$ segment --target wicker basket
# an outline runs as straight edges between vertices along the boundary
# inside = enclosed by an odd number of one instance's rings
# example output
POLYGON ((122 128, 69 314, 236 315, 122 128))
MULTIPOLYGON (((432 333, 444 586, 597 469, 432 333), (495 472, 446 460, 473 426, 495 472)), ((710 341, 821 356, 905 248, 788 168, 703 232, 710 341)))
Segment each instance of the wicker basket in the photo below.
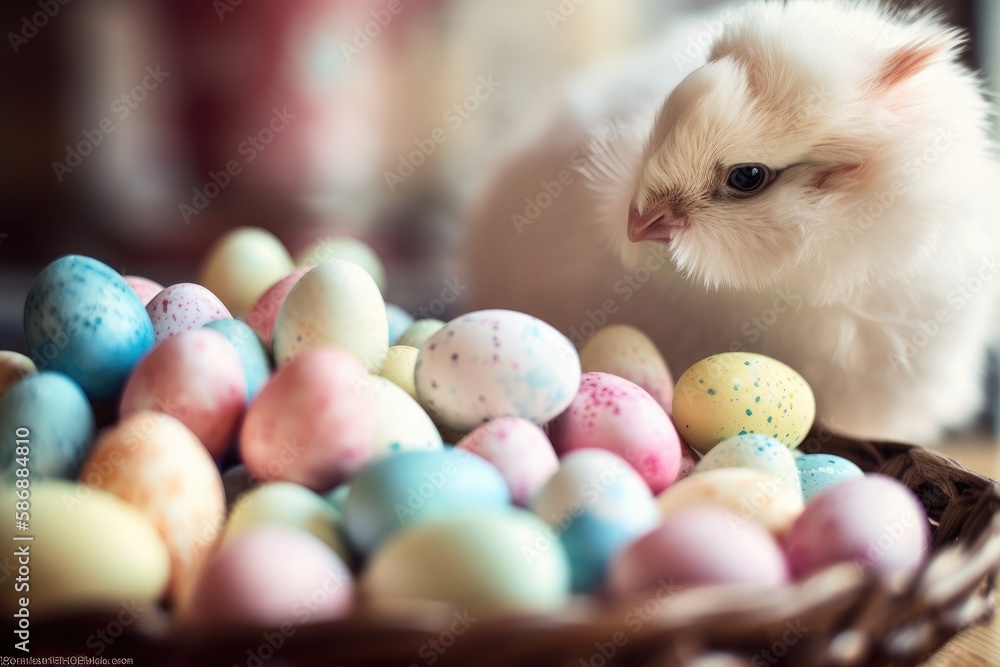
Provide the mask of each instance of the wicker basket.
MULTIPOLYGON (((135 657, 135 664, 316 666, 335 665, 555 665, 604 667, 613 665, 758 666, 780 664, 798 667, 879 665, 906 666, 919 664, 960 630, 990 619, 1000 555, 1000 486, 939 453, 907 445, 850 440, 818 431, 802 444, 805 452, 837 454, 854 461, 866 471, 878 471, 901 480, 921 498, 933 523, 933 556, 920 574, 905 581, 875 581, 850 564, 830 568, 805 581, 767 592, 712 588, 694 589, 656 598, 651 597, 613 606, 586 600, 555 617, 493 616, 477 612, 458 637, 453 631, 453 610, 431 605, 388 612, 361 609, 354 617, 337 622, 295 628, 285 634, 273 628, 201 635, 171 632, 166 615, 145 615, 113 641, 101 657, 135 657)), ((114 623, 114 616, 91 615, 38 625, 33 631, 33 654, 93 655, 93 633, 114 623)))

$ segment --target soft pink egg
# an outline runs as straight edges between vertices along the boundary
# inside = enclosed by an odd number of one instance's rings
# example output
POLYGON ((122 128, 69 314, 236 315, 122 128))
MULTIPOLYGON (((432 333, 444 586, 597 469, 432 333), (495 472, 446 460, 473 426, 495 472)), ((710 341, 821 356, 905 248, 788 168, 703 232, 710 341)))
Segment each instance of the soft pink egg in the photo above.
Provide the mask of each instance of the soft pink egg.
POLYGON ((152 299, 164 289, 162 285, 145 277, 135 276, 124 276, 126 283, 130 286, 140 299, 144 305, 148 304, 152 299))
POLYGON ((231 314, 222 302, 211 292, 203 286, 191 283, 180 283, 165 288, 147 303, 146 308, 153 326, 156 342, 186 331, 199 328, 208 322, 224 319, 232 319, 231 314))
POLYGON ((333 550, 308 532, 286 526, 262 525, 239 536, 227 543, 214 555, 201 572, 183 615, 188 622, 199 627, 277 627, 287 623, 295 625, 333 620, 347 615, 352 610, 354 587, 350 571, 333 550))
POLYGON ((319 347, 304 351, 280 368, 261 391, 249 409, 241 432, 240 443, 242 459, 251 474, 263 480, 279 480, 296 482, 318 492, 328 491, 347 479, 371 459, 376 437, 376 407, 374 395, 364 367, 353 355, 340 349, 319 347))
POLYGON ((254 304, 247 315, 246 322, 269 348, 270 347, 275 323, 279 309, 291 290, 297 283, 312 267, 308 266, 300 268, 293 273, 281 279, 266 290, 254 304))
POLYGON ((696 508, 668 517, 656 528, 630 544, 619 553, 610 566, 609 587, 615 595, 627 597, 662 586, 664 582, 677 587, 724 584, 740 584, 770 587, 781 585, 789 580, 789 569, 783 552, 773 536, 762 526, 715 508, 696 508))
POLYGON ((930 545, 930 527, 925 509, 912 492, 900 482, 888 476, 872 474, 841 482, 812 497, 785 537, 785 546, 793 572, 797 578, 804 577, 833 564, 845 562, 852 563, 862 572, 873 572, 880 577, 913 571, 923 563, 930 545))
POLYGON ((583 373, 578 393, 568 408, 550 424, 549 435, 556 450, 560 455, 582 448, 597 448, 609 450, 626 459, 640 474, 656 495, 677 479, 681 461, 681 442, 676 430, 663 408, 641 387, 623 378, 602 372, 583 373))
POLYGON ((540 427, 529 421, 518 417, 502 417, 483 424, 468 434, 457 444, 458 448, 474 453, 492 463, 500 472, 509 486, 513 502, 526 507, 531 498, 559 468, 559 461, 551 444, 540 427))
POLYGON ((235 437, 241 417, 246 407, 246 379, 240 359, 234 347, 220 334, 209 329, 197 329, 181 333, 157 344, 150 353, 139 362, 125 385, 120 406, 120 417, 124 418, 139 411, 150 410, 171 415, 188 427, 203 443, 213 457, 218 458, 226 452, 235 437))

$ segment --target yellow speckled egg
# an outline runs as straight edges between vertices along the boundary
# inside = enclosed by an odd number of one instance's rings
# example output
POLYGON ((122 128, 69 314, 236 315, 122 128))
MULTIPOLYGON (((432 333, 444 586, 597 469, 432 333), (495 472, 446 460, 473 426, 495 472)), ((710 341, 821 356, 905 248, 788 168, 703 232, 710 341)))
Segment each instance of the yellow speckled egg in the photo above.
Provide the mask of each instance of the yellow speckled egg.
POLYGON ((294 271, 295 267, 291 257, 284 245, 272 234, 264 229, 252 227, 241 227, 227 233, 214 244, 203 262, 200 283, 219 298, 236 319, 245 317, 259 297, 272 285, 294 271))
POLYGON ((359 359, 370 373, 378 373, 384 365, 388 344, 388 325, 385 305, 377 286, 369 274, 359 266, 349 261, 333 259, 316 266, 305 274, 291 290, 280 307, 274 327, 272 347, 276 363, 281 366, 303 351, 318 347, 336 347, 344 349, 359 359))
MULTIPOLYGON (((24 378, 25 376, 37 373, 37 368, 31 359, 19 353, 11 351, 0 351, 0 396, 12 385, 24 378)), ((414 353, 414 362, 416 357, 416 353, 414 353)))
POLYGON ((415 368, 419 350, 413 347, 402 345, 396 345, 389 348, 384 366, 379 375, 392 382, 401 388, 413 398, 417 399, 415 384, 415 368))
POLYGON ((624 378, 638 385, 648 393, 670 414, 672 410, 672 397, 674 384, 670 371, 655 344, 639 329, 626 325, 609 325, 599 330, 583 347, 580 352, 582 372, 605 372, 624 378))
POLYGON ((784 363, 763 355, 753 353, 734 352, 715 355, 693 365, 678 379, 673 398, 673 419, 682 438, 695 449, 704 454, 720 442, 736 435, 757 434, 773 437, 789 448, 795 448, 804 440, 815 419, 816 405, 812 390, 803 377, 784 363))
POLYGON ((28 598, 30 617, 98 608, 117 609, 124 602, 133 602, 138 611, 151 606, 164 594, 169 576, 169 559, 166 546, 153 525, 135 509, 109 493, 62 480, 48 479, 31 485, 29 531, 15 530, 15 490, 8 489, 0 493, 4 514, 2 537, 11 571, 7 576, 3 607, 8 610, 17 606, 22 596, 28 598), (17 573, 19 554, 24 552, 30 574, 22 584, 31 588, 18 589, 17 573), (14 541, 27 535, 34 537, 32 541, 14 541))
POLYGON ((295 260, 298 267, 309 267, 318 265, 332 259, 339 259, 353 262, 365 270, 374 280, 380 291, 384 291, 386 286, 386 274, 381 260, 372 248, 362 241, 351 237, 341 236, 330 236, 316 241, 297 254, 295 260))
POLYGON ((104 433, 96 443, 81 472, 80 481, 112 493, 136 509, 154 525, 167 545, 171 562, 170 593, 175 600, 183 599, 224 524, 226 507, 222 480, 217 468, 201 441, 181 422, 165 414, 143 411, 131 415, 104 433))

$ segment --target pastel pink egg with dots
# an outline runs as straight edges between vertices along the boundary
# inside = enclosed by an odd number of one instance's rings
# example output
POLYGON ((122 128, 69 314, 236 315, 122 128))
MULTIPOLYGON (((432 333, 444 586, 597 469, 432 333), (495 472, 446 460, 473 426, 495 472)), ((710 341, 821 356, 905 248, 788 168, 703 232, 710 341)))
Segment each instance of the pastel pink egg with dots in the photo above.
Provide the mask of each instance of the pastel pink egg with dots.
POLYGON ((247 470, 256 478, 266 481, 281 480, 298 483, 322 494, 345 481, 371 460, 377 437, 376 398, 364 366, 351 354, 338 348, 318 347, 303 351, 279 369, 261 391, 248 410, 240 435, 240 452, 247 470))
POLYGON ((240 420, 246 407, 246 379, 237 350, 222 335, 209 329, 196 329, 178 334, 156 345, 150 353, 140 361, 126 383, 120 405, 121 419, 146 409, 174 416, 195 434, 214 458, 222 456, 234 440, 240 420))
POLYGON ((605 449, 614 452, 630 463, 647 483, 654 494, 658 494, 676 480, 680 468, 682 454, 680 438, 670 419, 662 407, 644 390, 636 384, 618 376, 600 372, 582 374, 579 391, 567 409, 549 425, 549 434, 556 451, 561 455, 578 449, 591 448, 605 449))
POLYGON ((138 296, 145 306, 158 294, 164 289, 164 286, 147 278, 139 276, 123 276, 126 282, 138 296))
POLYGON ((205 287, 191 283, 180 283, 165 288, 145 305, 153 326, 155 338, 157 342, 185 331, 199 328, 209 322, 224 319, 232 319, 230 312, 220 300, 205 287))
POLYGON ((354 584, 348 568, 332 549, 308 532, 287 526, 264 525, 250 530, 225 544, 205 566, 185 607, 184 617, 187 623, 201 627, 273 627, 328 621, 346 616, 352 609, 354 601, 354 584))
POLYGON ((491 421, 478 427, 466 436, 457 444, 457 448, 473 453, 487 460, 497 468, 508 484, 513 502, 525 507, 537 492, 559 468, 559 461, 551 444, 541 428, 528 420, 516 417, 503 417, 491 421))
POLYGON ((299 281, 312 267, 311 265, 299 269, 275 283, 264 292, 253 305, 247 315, 246 322, 269 348, 271 345, 274 327, 280 307, 292 289, 299 281))

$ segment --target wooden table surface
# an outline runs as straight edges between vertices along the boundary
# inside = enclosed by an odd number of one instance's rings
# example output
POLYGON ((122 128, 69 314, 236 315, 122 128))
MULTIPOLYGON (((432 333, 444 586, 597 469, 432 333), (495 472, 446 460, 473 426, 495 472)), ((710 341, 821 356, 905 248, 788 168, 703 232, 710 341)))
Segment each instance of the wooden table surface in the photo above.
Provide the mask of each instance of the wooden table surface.
MULTIPOLYGON (((969 630, 957 637, 944 647, 927 662, 923 667, 1000 667, 1000 612, 990 625, 969 630)), ((948 442, 937 448, 942 452, 954 458, 967 467, 995 479, 1000 479, 1000 445, 990 436, 978 436, 948 442)))

